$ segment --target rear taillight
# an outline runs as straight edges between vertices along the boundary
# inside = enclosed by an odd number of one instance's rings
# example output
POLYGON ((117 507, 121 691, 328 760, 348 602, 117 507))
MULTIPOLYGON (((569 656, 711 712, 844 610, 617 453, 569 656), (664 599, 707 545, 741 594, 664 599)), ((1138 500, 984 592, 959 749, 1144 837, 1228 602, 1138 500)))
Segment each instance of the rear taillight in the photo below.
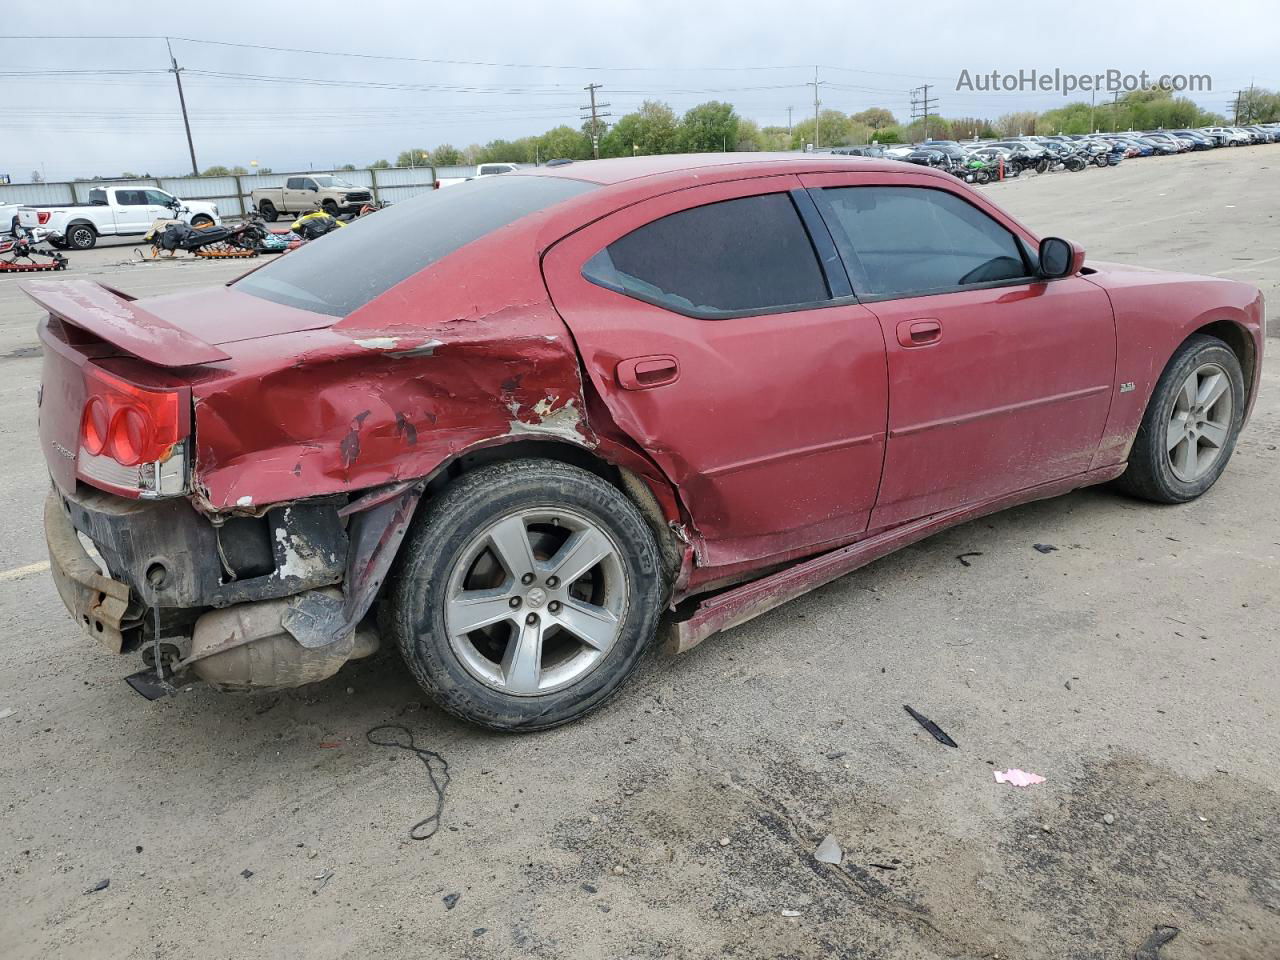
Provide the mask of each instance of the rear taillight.
POLYGON ((155 497, 180 494, 186 491, 186 440, 188 429, 180 391, 140 387, 90 364, 85 369, 86 401, 81 415, 79 468, 84 477, 97 485, 135 496, 155 497))
POLYGON ((47 224, 51 216, 51 211, 42 210, 37 212, 37 218, 38 224, 42 225, 47 224))

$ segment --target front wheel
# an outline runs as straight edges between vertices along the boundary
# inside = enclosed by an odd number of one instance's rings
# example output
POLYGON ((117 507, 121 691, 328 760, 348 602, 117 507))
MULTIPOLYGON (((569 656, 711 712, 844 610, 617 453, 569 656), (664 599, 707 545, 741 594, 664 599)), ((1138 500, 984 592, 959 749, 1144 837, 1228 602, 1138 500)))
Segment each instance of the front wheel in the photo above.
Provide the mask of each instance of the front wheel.
POLYGON ((446 710, 472 722, 498 730, 536 731, 570 721, 605 703, 631 675, 653 640, 666 593, 659 554, 652 532, 633 503, 609 483, 582 469, 552 461, 522 460, 483 468, 467 475, 426 506, 407 542, 388 597, 387 626, 421 686, 446 710))
POLYGON ((92 248, 96 245, 97 233, 92 225, 85 223, 75 223, 68 228, 64 237, 67 246, 77 250, 87 250, 92 248))
POLYGON ((1245 388, 1241 366, 1234 352, 1222 340, 1204 335, 1194 335, 1177 350, 1158 381, 1131 450, 1128 468, 1117 483, 1124 489, 1137 496, 1159 503, 1183 503, 1199 497, 1215 483, 1230 459, 1242 423, 1245 404, 1245 388))
POLYGON ((198 229, 201 229, 213 226, 214 222, 212 218, 206 215, 201 214, 192 218, 191 222, 191 226, 198 229))

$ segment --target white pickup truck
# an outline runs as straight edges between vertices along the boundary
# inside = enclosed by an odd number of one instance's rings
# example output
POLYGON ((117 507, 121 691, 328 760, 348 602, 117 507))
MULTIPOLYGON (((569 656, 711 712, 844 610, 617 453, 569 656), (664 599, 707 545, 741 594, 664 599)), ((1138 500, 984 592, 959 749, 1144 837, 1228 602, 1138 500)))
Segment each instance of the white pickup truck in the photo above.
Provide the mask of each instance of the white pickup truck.
POLYGON ((99 236, 144 235, 157 219, 180 219, 194 226, 220 224, 220 216, 216 204, 203 201, 184 201, 158 188, 141 186, 106 186, 89 189, 89 203, 54 206, 30 204, 37 210, 40 228, 48 231, 50 243, 57 247, 69 247, 82 250, 94 247, 99 236))
POLYGON ((518 163, 503 162, 481 164, 477 166, 475 174, 470 177, 455 177, 439 178, 435 180, 434 185, 435 189, 455 185, 473 179, 513 172, 521 168, 518 163))

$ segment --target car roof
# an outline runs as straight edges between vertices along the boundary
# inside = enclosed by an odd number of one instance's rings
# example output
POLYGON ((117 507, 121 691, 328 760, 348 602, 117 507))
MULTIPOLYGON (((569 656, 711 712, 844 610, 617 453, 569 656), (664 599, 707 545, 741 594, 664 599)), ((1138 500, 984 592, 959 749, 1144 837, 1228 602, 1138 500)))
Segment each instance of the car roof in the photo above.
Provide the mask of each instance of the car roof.
POLYGON ((742 152, 715 154, 677 154, 581 161, 554 167, 523 168, 514 173, 520 176, 554 176, 608 185, 650 177, 695 174, 702 171, 748 176, 765 175, 773 173, 836 172, 848 170, 855 165, 857 170, 871 172, 901 172, 900 162, 859 156, 807 153, 782 153, 742 152))

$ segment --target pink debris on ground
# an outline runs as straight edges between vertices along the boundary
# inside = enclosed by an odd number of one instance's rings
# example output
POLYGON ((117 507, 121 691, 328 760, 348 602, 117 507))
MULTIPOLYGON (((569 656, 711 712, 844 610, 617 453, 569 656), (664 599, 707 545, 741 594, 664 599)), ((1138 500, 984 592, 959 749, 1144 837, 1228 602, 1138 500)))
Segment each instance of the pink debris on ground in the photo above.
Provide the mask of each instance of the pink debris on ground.
POLYGON ((1007 783, 1017 787, 1025 787, 1045 782, 1045 777, 1014 768, 1004 771, 994 771, 995 780, 999 783, 1007 783))

